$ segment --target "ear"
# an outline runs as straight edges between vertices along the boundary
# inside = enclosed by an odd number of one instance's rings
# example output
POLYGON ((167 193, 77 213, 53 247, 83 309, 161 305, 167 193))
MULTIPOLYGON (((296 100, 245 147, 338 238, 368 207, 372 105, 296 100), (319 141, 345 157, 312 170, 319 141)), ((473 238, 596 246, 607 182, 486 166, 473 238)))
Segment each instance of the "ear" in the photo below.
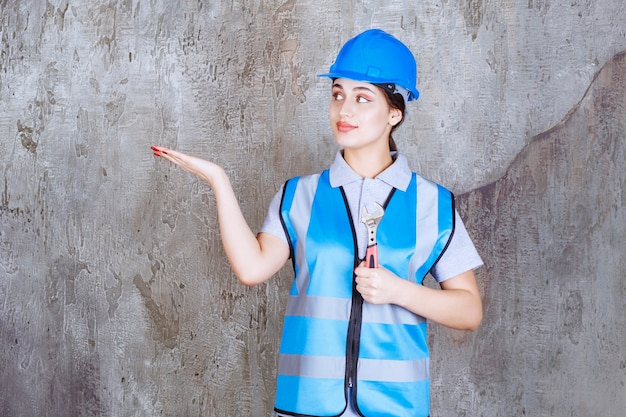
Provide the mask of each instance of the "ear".
POLYGON ((389 118, 389 123, 392 127, 395 126, 402 121, 403 116, 401 110, 400 110, 396 108, 392 108, 390 109, 389 118))

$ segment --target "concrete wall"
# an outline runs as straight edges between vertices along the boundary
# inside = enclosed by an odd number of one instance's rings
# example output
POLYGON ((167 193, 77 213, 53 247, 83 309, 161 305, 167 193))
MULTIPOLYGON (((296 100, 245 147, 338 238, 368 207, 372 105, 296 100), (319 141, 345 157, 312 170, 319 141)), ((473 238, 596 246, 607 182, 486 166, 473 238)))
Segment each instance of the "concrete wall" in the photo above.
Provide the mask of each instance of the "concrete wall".
POLYGON ((327 121, 328 82, 314 76, 328 68, 342 42, 363 29, 380 26, 407 42, 418 57, 421 96, 396 138, 416 170, 458 192, 460 209, 487 265, 477 273, 485 304, 485 320, 480 330, 469 334, 431 325, 433 356, 433 416, 618 416, 626 409, 625 308, 626 275, 625 178, 626 17, 620 0, 572 2, 543 0, 516 2, 483 1, 233 2, 106 0, 0 1, 0 416, 268 416, 272 407, 276 353, 291 270, 287 266, 269 283, 250 289, 236 283, 221 248, 212 193, 206 184, 152 156, 148 146, 158 143, 215 160, 227 168, 251 226, 258 229, 274 191, 290 176, 319 170, 329 164, 336 150, 327 121))

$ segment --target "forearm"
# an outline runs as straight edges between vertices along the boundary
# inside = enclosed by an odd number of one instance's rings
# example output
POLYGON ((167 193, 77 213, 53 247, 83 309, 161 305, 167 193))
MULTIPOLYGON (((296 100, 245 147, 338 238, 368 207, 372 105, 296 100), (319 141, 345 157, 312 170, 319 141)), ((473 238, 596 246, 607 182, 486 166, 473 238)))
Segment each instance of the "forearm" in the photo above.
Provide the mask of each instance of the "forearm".
POLYGON ((414 313, 450 328, 461 330, 475 330, 482 320, 482 303, 478 292, 462 288, 457 288, 442 290, 434 289, 403 280, 398 292, 397 304, 414 313))
POLYGON ((473 271, 469 270, 454 277, 448 279, 441 283, 442 290, 437 290, 417 284, 397 276, 386 268, 369 268, 363 263, 355 269, 357 289, 366 301, 375 304, 396 304, 416 314, 455 329, 470 330, 477 328, 482 319, 482 303, 473 271))
POLYGON ((229 179, 221 166, 209 161, 159 146, 151 146, 154 155, 168 160, 178 165, 189 172, 196 175, 210 184, 214 193, 217 207, 219 227, 225 252, 237 278, 246 285, 253 285, 261 283, 269 278, 282 267, 289 255, 289 248, 283 241, 276 237, 266 234, 254 235, 247 223, 243 215, 229 179))
POLYGON ((225 252, 237 279, 246 285, 255 285, 263 282, 271 277, 282 265, 287 258, 289 252, 272 256, 276 248, 269 247, 253 233, 244 217, 229 179, 223 169, 216 169, 211 175, 204 178, 211 186, 214 192, 217 207, 219 227, 222 241, 225 252))

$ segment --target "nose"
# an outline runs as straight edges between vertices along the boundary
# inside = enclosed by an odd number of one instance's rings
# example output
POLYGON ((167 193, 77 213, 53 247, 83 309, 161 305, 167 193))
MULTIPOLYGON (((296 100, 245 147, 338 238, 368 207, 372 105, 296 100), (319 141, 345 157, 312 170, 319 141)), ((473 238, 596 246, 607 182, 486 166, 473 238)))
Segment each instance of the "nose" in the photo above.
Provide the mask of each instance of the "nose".
POLYGON ((350 100, 344 100, 341 104, 340 106, 339 113, 341 116, 351 116, 353 113, 353 109, 352 104, 350 100))

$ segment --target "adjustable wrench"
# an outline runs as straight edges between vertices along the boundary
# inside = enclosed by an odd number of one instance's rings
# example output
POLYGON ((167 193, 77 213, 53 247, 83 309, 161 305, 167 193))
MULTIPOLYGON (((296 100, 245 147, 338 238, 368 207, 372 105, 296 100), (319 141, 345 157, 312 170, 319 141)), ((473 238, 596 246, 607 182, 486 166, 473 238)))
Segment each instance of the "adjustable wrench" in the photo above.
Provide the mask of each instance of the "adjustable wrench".
POLYGON ((364 223, 368 231, 368 242, 365 259, 366 263, 369 268, 378 268, 378 252, 376 234, 378 225, 384 214, 384 208, 377 203, 374 203, 375 209, 373 213, 368 212, 365 206, 361 208, 361 222, 364 223))

